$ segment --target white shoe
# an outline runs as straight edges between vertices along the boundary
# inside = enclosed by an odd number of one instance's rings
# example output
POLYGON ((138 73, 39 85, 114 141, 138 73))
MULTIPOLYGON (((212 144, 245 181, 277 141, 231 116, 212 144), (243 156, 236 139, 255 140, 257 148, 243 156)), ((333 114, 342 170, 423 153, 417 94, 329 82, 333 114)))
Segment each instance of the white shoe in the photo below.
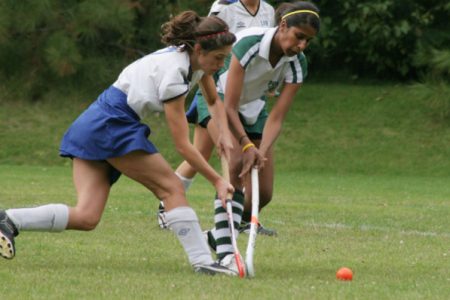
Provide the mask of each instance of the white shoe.
MULTIPOLYGON (((223 258, 218 261, 219 265, 220 265, 236 273, 236 275, 239 275, 239 271, 238 267, 236 263, 236 259, 234 254, 228 254, 223 258)), ((241 256, 241 261, 243 261, 242 258, 241 256)))

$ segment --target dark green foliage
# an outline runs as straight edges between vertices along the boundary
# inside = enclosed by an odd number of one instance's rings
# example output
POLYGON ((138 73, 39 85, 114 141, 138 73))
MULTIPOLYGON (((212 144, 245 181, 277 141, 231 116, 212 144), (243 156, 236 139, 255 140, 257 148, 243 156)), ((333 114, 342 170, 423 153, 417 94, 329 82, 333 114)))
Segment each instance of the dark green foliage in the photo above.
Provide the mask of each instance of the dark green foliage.
POLYGON ((136 2, 124 0, 68 1, 12 1, 0 1, 0 53, 1 75, 14 86, 13 89, 24 91, 27 96, 36 99, 51 86, 65 85, 70 82, 88 87, 101 88, 112 81, 123 66, 135 59, 160 46, 159 26, 169 19, 172 8, 167 1, 142 1, 136 2))
POLYGON ((310 54, 313 60, 325 70, 331 67, 348 69, 358 76, 405 79, 414 79, 425 73, 438 71, 443 75, 448 76, 450 61, 448 56, 441 52, 450 49, 450 36, 448 32, 450 21, 450 4, 446 1, 441 0, 427 1, 395 1, 391 0, 363 1, 357 0, 331 1, 325 0, 318 3, 321 9, 323 30, 319 36, 317 44, 312 47, 310 54))
MULTIPOLYGON (((182 1, 178 0, 67 0, 63 1, 41 0, 2 0, 0 4, 0 78, 18 96, 26 96, 36 101, 51 88, 80 87, 98 92, 113 82, 122 68, 132 61, 161 47, 159 27, 173 15, 188 9, 196 10, 200 15, 206 15, 213 0, 182 1)), ((450 76, 450 37, 448 33, 450 16, 450 4, 443 0, 422 1, 390 0, 365 1, 354 0, 332 1, 315 1, 321 10, 322 29, 318 37, 307 50, 312 76, 338 71, 341 77, 345 74, 350 74, 354 77, 375 77, 406 80, 421 78, 425 73, 439 80, 448 80, 450 76)), ((280 1, 268 1, 276 7, 280 1)))

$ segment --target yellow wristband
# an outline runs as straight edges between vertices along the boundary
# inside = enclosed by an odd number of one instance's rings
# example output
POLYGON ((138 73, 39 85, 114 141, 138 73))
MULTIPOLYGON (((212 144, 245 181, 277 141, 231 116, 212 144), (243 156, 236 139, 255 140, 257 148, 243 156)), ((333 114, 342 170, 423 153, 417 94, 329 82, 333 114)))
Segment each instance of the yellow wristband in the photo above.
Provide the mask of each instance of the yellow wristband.
POLYGON ((243 145, 242 152, 243 153, 247 150, 252 147, 256 147, 255 146, 253 143, 250 143, 246 144, 244 147, 243 145))

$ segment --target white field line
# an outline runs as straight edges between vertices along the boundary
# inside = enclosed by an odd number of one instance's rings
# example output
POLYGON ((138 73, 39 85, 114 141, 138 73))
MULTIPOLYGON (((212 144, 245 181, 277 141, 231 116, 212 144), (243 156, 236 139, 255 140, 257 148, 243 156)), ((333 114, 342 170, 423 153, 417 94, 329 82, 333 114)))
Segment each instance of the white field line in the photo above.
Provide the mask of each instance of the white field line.
POLYGON ((425 231, 413 230, 397 230, 387 227, 376 226, 363 224, 359 226, 354 226, 338 223, 305 223, 304 225, 311 227, 335 229, 353 230, 355 229, 363 231, 375 231, 391 233, 396 233, 404 235, 414 236, 435 237, 443 237, 450 238, 450 233, 444 232, 425 231))
MULTIPOLYGON (((340 223, 324 223, 308 222, 301 224, 308 227, 318 228, 322 228, 342 230, 351 230, 370 231, 374 231, 390 233, 395 233, 403 235, 413 236, 434 237, 441 237, 450 238, 450 233, 448 232, 421 231, 417 230, 399 230, 387 227, 377 226, 370 225, 364 224, 358 226, 354 226, 340 223)), ((284 225, 286 223, 280 220, 273 220, 273 223, 284 225)))

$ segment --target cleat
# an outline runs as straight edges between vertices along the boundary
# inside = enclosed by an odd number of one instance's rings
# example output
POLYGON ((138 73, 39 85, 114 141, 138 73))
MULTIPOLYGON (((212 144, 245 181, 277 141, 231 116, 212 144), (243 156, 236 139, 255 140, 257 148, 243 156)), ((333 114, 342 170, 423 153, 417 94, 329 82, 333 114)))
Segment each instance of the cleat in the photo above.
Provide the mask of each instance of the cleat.
MULTIPOLYGON (((239 270, 237 265, 236 262, 235 254, 231 254, 228 254, 224 257, 218 260, 218 264, 223 267, 227 268, 227 269, 232 271, 237 275, 239 275, 239 270)), ((242 257, 241 256, 241 261, 243 261, 242 257)))
POLYGON ((157 217, 157 218, 159 226, 162 229, 169 229, 165 216, 166 214, 164 209, 164 205, 162 201, 161 200, 158 208, 157 217))
POLYGON ((14 237, 18 235, 18 230, 14 224, 7 215, 5 211, 0 210, 0 256, 6 259, 10 259, 14 258, 15 254, 15 250, 14 237))
POLYGON ((207 241, 207 243, 212 251, 215 252, 216 252, 216 242, 214 237, 211 231, 209 230, 203 232, 205 240, 207 241))
POLYGON ((194 266, 194 270, 196 273, 200 273, 204 274, 211 275, 221 274, 231 276, 236 276, 239 274, 234 271, 227 268, 215 262, 215 263, 208 265, 198 265, 194 266))
MULTIPOLYGON (((261 235, 272 236, 277 236, 277 231, 273 229, 266 228, 261 225, 261 223, 258 223, 258 225, 257 234, 261 235)), ((250 232, 250 228, 251 224, 250 222, 246 222, 242 221, 238 229, 239 233, 244 233, 249 234, 250 232)))

